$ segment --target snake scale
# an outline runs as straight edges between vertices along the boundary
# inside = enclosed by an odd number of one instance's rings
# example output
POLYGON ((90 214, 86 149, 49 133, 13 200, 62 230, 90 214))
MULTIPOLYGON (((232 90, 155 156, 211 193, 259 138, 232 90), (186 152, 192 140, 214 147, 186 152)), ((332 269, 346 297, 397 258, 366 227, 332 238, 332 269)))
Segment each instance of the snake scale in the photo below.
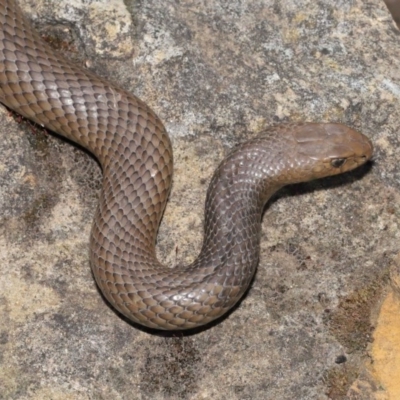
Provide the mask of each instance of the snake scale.
POLYGON ((199 256, 191 265, 173 268, 162 265, 155 256, 156 235, 171 187, 173 158, 170 141, 162 122, 146 104, 134 96, 79 66, 71 64, 41 39, 14 0, 0 0, 0 102, 18 113, 86 148, 98 158, 103 170, 103 185, 90 239, 90 262, 98 286, 111 304, 130 320, 148 327, 167 330, 189 329, 206 324, 221 316, 239 300, 249 285, 258 264, 261 230, 261 216, 266 201, 284 185, 315 179, 348 171, 366 162, 372 155, 372 144, 364 135, 341 124, 300 123, 277 126, 263 132, 257 137, 235 148, 222 162, 213 175, 206 197, 203 245, 199 256))

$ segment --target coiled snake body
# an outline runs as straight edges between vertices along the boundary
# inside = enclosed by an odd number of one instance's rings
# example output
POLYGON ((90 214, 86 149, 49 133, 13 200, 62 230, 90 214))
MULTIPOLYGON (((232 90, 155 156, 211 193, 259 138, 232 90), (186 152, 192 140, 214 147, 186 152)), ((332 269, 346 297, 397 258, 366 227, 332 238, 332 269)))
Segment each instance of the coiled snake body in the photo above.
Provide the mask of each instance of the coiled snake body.
POLYGON ((99 159, 103 169, 103 185, 90 239, 90 261, 97 283, 107 299, 116 309, 133 321, 146 326, 161 329, 188 329, 205 324, 222 315, 238 301, 248 286, 258 264, 262 209, 269 197, 284 185, 336 174, 350 170, 367 161, 372 156, 372 145, 365 136, 340 124, 294 124, 275 127, 237 148, 222 162, 212 178, 206 198, 204 240, 200 254, 193 264, 180 268, 169 268, 159 263, 155 255, 155 244, 157 231, 171 186, 172 172, 172 151, 170 141, 161 121, 147 105, 132 95, 90 72, 70 63, 48 46, 33 29, 18 7, 14 0, 0 0, 0 101, 22 115, 85 147, 99 159))

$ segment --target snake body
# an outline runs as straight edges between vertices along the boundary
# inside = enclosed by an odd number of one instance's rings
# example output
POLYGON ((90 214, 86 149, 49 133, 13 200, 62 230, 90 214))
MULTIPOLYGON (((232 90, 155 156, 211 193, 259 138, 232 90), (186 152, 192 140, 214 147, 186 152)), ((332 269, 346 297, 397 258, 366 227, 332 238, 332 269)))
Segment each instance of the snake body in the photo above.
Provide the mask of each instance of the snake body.
POLYGON ((198 257, 190 266, 171 268, 162 265, 155 256, 156 235, 170 190, 172 177, 172 151, 169 138, 161 121, 149 107, 136 97, 90 72, 66 60, 45 43, 24 16, 14 0, 0 0, 0 101, 22 115, 86 148, 98 158, 103 170, 103 185, 90 239, 90 261, 97 284, 110 303, 127 318, 144 326, 161 329, 187 329, 206 324, 222 315, 238 301, 246 290, 258 265, 262 210, 269 197, 285 185, 345 172, 362 164, 372 156, 372 143, 363 135, 343 125, 306 123, 277 126, 263 132, 256 138, 239 146, 223 160, 212 178, 206 198, 203 246, 198 257))

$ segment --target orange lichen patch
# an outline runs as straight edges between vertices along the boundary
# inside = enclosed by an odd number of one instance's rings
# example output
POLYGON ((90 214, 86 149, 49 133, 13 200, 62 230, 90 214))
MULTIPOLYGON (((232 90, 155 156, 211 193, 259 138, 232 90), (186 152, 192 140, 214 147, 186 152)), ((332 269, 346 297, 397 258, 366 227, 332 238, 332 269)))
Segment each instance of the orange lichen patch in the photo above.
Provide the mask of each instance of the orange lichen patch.
POLYGON ((371 316, 378 307, 382 298, 389 279, 389 271, 385 270, 378 276, 368 284, 363 286, 346 296, 342 297, 336 310, 325 317, 331 332, 346 349, 348 353, 353 353, 364 354, 369 344, 373 339, 372 334, 376 325, 372 322, 376 319, 371 316))
MULTIPOLYGON (((373 375, 372 379, 367 379, 363 376, 365 367, 360 367, 369 361, 368 350, 374 338, 374 333, 379 307, 386 293, 390 276, 389 270, 385 269, 369 283, 362 286, 357 290, 341 298, 335 311, 326 315, 325 319, 330 331, 345 348, 347 353, 352 355, 346 364, 335 366, 326 373, 325 378, 328 397, 333 400, 346 398, 368 400, 371 393, 375 394, 379 391, 375 384, 375 371, 370 370, 368 375, 373 375)), ((383 397, 378 400, 389 400, 383 397)))
POLYGON ((376 328, 373 336, 374 340, 372 345, 371 354, 373 361, 374 374, 379 384, 387 393, 387 399, 391 400, 400 399, 400 317, 400 298, 394 292, 390 292, 383 302, 377 322, 376 328))

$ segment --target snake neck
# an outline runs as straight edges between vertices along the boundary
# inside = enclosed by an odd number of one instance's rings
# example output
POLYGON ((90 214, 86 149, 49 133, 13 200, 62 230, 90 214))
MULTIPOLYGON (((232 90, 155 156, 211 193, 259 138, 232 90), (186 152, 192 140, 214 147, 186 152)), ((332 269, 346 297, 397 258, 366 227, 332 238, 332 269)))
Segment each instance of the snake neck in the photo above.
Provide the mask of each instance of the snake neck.
MULTIPOLYGON (((205 206, 204 241, 197 265, 207 259, 207 263, 214 262, 215 269, 228 268, 233 264, 241 268, 249 264, 250 259, 255 264, 258 260, 260 239, 261 235, 261 217, 266 203, 273 194, 283 186, 281 182, 281 172, 279 167, 269 165, 268 160, 274 161, 279 150, 273 151, 265 148, 265 137, 261 144, 259 138, 249 142, 238 151, 233 151, 223 162, 215 172, 208 189, 205 206), (214 253, 210 254, 210 248, 215 249, 214 253), (214 244, 218 241, 218 247, 214 244)), ((286 166, 282 165, 282 169, 286 166)))

